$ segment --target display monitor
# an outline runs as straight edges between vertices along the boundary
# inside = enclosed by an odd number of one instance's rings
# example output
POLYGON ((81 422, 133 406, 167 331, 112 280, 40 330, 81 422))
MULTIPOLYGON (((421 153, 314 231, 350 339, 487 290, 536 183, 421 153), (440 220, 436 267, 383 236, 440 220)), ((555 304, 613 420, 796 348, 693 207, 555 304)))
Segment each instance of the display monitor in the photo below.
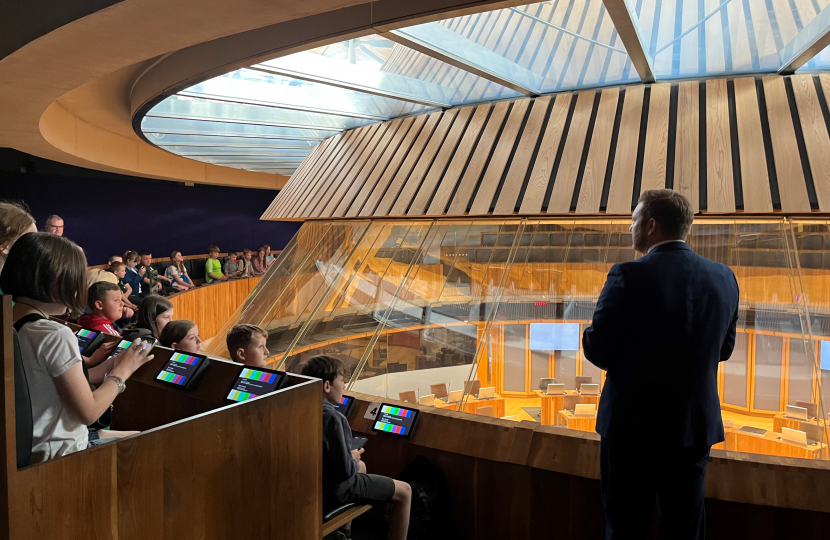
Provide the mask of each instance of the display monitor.
POLYGON ((346 417, 348 418, 354 404, 354 398, 344 395, 341 398, 341 399, 339 404, 334 404, 335 409, 346 417))
POLYGON ((125 351, 132 343, 129 341, 121 339, 118 344, 108 359, 114 358, 125 351))
POLYGON ((245 401, 273 392, 278 389, 285 379, 285 372, 275 371, 262 368, 252 369, 244 366, 230 390, 226 400, 232 402, 240 402, 245 401))
POLYGON ((104 335, 98 331, 81 328, 75 334, 78 342, 80 353, 85 356, 89 356, 104 342, 104 335))
POLYGON ((174 351, 171 357, 165 364, 163 368, 156 377, 157 380, 187 389, 193 388, 196 383, 210 362, 205 355, 196 355, 179 351, 174 351))
POLYGON ((579 350, 580 334, 580 327, 579 323, 530 323, 530 334, 529 345, 530 350, 548 351, 579 350))
POLYGON ((820 350, 820 369, 830 371, 830 341, 821 341, 820 350))
POLYGON ((419 410, 393 406, 386 404, 382 404, 381 408, 375 419, 372 429, 377 432, 387 433, 405 438, 410 438, 416 426, 419 415, 419 410))

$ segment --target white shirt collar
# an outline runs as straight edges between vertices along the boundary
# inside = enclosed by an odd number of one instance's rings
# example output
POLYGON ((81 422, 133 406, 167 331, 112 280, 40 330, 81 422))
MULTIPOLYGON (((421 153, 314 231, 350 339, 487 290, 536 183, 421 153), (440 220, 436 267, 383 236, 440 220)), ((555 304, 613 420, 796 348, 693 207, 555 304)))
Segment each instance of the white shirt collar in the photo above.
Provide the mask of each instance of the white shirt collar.
POLYGON ((654 244, 649 248, 647 253, 651 253, 656 247, 669 243, 676 242, 680 242, 685 243, 685 240, 676 239, 674 240, 668 240, 660 242, 654 244))

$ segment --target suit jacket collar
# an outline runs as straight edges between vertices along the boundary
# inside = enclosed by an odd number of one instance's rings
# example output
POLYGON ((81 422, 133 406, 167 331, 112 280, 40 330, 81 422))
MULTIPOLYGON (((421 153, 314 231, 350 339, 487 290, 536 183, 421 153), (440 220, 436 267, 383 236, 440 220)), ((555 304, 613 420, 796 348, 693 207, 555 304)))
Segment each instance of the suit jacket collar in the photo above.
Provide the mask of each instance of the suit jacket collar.
POLYGON ((649 254, 672 251, 687 250, 691 251, 691 249, 686 242, 670 242, 669 243, 663 244, 656 247, 649 254))

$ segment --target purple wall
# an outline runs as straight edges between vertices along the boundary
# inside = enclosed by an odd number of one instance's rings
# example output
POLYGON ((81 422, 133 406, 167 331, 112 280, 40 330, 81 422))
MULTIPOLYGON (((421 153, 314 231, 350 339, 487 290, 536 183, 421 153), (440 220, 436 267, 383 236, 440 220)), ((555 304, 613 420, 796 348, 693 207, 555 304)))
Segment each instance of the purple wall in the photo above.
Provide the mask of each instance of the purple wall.
POLYGON ((186 255, 207 253, 208 245, 217 244, 223 252, 248 248, 255 249, 268 242, 274 250, 283 249, 302 224, 298 222, 278 222, 260 221, 259 217, 279 191, 208 186, 187 187, 180 183, 150 180, 99 172, 52 162, 7 149, 0 149, 0 199, 22 201, 28 206, 36 219, 38 228, 42 230, 46 217, 56 213, 65 219, 65 235, 83 247, 91 264, 104 264, 109 256, 129 250, 150 250, 155 257, 166 257, 175 249, 186 255))

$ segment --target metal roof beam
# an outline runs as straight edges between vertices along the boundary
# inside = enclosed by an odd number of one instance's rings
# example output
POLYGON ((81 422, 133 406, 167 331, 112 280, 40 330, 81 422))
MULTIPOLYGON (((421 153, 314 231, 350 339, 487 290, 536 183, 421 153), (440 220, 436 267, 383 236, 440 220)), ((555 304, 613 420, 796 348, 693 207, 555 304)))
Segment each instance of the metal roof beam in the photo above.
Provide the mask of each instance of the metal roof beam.
POLYGON ((653 83, 655 79, 653 67, 653 60, 647 52, 643 35, 636 15, 625 0, 603 0, 606 9, 640 78, 643 83, 653 83))

